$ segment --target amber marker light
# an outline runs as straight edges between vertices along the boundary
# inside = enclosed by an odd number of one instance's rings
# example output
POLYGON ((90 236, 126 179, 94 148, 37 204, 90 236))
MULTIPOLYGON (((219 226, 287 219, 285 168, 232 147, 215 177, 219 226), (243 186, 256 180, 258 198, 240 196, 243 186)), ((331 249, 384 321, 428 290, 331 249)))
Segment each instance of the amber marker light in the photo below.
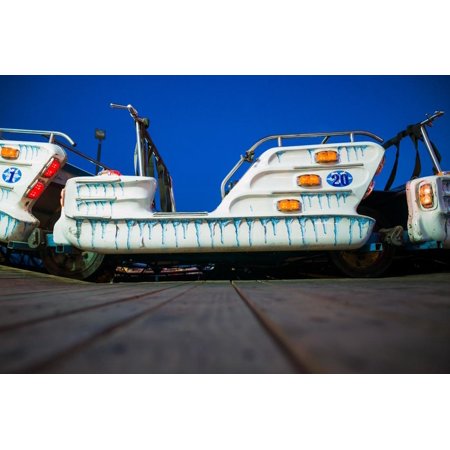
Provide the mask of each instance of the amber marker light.
POLYGON ((339 161, 339 155, 337 151, 333 150, 324 150, 316 153, 315 154, 315 159, 316 163, 335 163, 339 161))
POLYGON ((319 175, 313 174, 306 174, 297 177, 297 185, 303 187, 321 186, 321 178, 319 175))
POLYGON ((12 160, 16 160, 20 156, 20 152, 19 149, 11 147, 2 147, 1 150, 1 156, 5 159, 12 160))
POLYGON ((282 199, 284 200, 279 200, 277 203, 277 207, 279 211, 284 212, 297 212, 301 210, 301 208, 300 201, 295 199, 282 199))
POLYGON ((434 194, 432 185, 429 183, 425 183, 420 186, 419 191, 419 201, 423 208, 428 209, 432 208, 434 205, 434 194))

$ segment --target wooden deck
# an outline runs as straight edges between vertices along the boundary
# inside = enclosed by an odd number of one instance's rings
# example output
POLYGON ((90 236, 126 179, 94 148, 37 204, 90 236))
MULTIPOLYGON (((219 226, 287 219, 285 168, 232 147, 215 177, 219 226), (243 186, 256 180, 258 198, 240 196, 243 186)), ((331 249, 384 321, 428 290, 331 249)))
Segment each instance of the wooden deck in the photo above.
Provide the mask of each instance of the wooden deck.
POLYGON ((91 284, 0 266, 0 372, 5 373, 384 373, 450 373, 450 278, 449 273, 418 275, 370 280, 358 279, 309 279, 282 281, 145 282, 141 283, 91 284))

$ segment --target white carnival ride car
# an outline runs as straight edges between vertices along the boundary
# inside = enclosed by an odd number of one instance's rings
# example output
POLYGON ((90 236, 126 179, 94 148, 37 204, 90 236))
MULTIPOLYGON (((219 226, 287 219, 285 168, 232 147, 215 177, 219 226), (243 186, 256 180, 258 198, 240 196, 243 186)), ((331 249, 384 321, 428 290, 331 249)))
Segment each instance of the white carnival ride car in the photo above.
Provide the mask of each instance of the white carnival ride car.
MULTIPOLYGON (((177 260, 182 254, 191 255, 207 254, 210 263, 223 254, 254 254, 255 261, 262 252, 282 252, 286 256, 292 252, 331 251, 342 266, 355 264, 344 256, 364 247, 371 237, 376 220, 369 215, 360 214, 357 209, 363 198, 372 192, 374 176, 381 170, 385 149, 375 141, 382 142, 381 138, 366 131, 296 134, 272 136, 262 139, 247 151, 221 185, 222 201, 213 212, 175 212, 171 179, 147 131, 148 122, 140 117, 132 106, 111 105, 117 108, 128 109, 136 125, 137 143, 135 158, 137 176, 127 176, 108 173, 100 176, 71 178, 66 184, 64 203, 60 218, 54 228, 54 242, 59 245, 102 254, 129 255, 146 255, 153 260, 177 260), (245 161, 252 165, 226 195, 225 188, 231 177, 245 161), (156 167, 163 196, 162 211, 156 211, 153 206, 158 182, 152 173, 156 167), (318 144, 298 145, 287 145, 290 139, 321 138, 318 144), (276 146, 265 151, 255 160, 254 151, 266 141, 275 141, 276 146), (329 143, 330 138, 347 137, 347 142, 329 143), (366 138, 356 143, 356 137, 366 138)), ((438 240, 444 248, 449 246, 448 229, 448 178, 441 174, 414 181, 408 189, 408 200, 411 204, 408 228, 410 241, 438 240), (422 201, 425 190, 433 200, 422 201)), ((362 266, 360 256, 351 275, 377 275, 385 269, 382 244, 371 246, 374 251, 362 266)), ((423 130, 439 113, 420 124, 423 130)))
POLYGON ((67 160, 64 148, 74 151, 53 139, 60 135, 74 144, 64 133, 27 131, 48 136, 48 143, 0 140, 0 241, 11 249, 38 250, 49 273, 83 279, 110 280, 117 263, 124 259, 148 263, 153 267, 178 264, 219 263, 256 265, 266 262, 277 264, 286 260, 294 261, 316 253, 326 254, 343 273, 350 276, 379 276, 389 267, 395 249, 449 249, 450 176, 441 170, 438 151, 429 139, 425 128, 443 113, 436 113, 422 122, 411 126, 387 142, 367 131, 354 131, 277 135, 261 139, 244 154, 223 181, 221 187, 222 201, 213 212, 176 212, 171 177, 147 130, 149 124, 132 106, 111 105, 129 111, 136 125, 135 176, 120 175, 117 171, 107 170, 96 176, 74 170, 57 173, 67 160), (382 170, 385 150, 394 144, 398 149, 404 137, 410 137, 414 143, 423 142, 433 163, 435 175, 420 178, 417 161, 412 179, 404 186, 390 191, 395 169, 384 191, 373 191, 374 177, 382 170), (245 162, 251 165, 236 184, 229 181, 245 162), (255 151, 268 141, 276 144, 255 158, 255 151), (159 211, 155 209, 156 192, 159 192, 159 211), (288 145, 300 140, 308 145, 288 145), (59 194, 65 183, 65 188, 59 205, 59 194), (38 205, 35 201, 44 192, 38 205))

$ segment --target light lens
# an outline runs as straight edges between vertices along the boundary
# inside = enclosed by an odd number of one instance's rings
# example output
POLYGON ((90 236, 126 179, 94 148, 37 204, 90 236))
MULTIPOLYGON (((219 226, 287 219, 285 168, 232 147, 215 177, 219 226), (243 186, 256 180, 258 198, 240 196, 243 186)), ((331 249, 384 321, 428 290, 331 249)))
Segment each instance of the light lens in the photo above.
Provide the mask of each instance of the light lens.
POLYGON ((319 186, 321 185, 321 178, 319 175, 313 174, 306 174, 297 177, 297 182, 298 186, 304 187, 319 186))
POLYGON ((428 209, 432 208, 434 205, 434 194, 432 185, 429 183, 425 183, 420 186, 419 191, 419 196, 420 204, 421 204, 423 208, 428 209))
POLYGON ((300 211, 301 208, 300 201, 295 199, 282 199, 284 200, 279 200, 277 203, 277 207, 279 211, 284 212, 295 212, 300 211))
POLYGON ((113 175, 120 176, 121 174, 121 172, 117 170, 111 169, 105 169, 101 171, 96 175, 113 175))
POLYGON ((30 190, 27 195, 27 198, 34 200, 38 199, 44 191, 45 189, 45 184, 39 181, 34 184, 34 185, 30 190))
POLYGON ((61 166, 60 162, 56 159, 52 159, 50 163, 47 167, 42 175, 45 178, 50 178, 54 176, 59 170, 61 166))
POLYGON ((379 175, 383 169, 385 164, 385 157, 384 155, 376 171, 375 176, 379 175))
POLYGON ((367 198, 373 191, 375 186, 375 182, 376 181, 372 180, 367 189, 363 197, 363 199, 367 198))
POLYGON ((14 148, 10 147, 2 147, 1 150, 1 155, 4 159, 15 160, 20 156, 20 153, 19 149, 14 148))
POLYGON ((333 150, 324 150, 316 153, 315 154, 315 159, 316 163, 334 163, 339 161, 339 155, 337 151, 333 150))

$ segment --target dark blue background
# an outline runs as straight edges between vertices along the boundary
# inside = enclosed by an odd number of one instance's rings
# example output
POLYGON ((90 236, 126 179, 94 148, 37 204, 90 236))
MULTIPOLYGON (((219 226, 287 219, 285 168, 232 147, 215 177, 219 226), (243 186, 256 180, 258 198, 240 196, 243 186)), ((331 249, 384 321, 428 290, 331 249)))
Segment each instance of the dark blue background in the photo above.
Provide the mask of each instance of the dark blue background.
MULTIPOLYGON (((0 127, 60 130, 70 135, 78 144, 78 148, 95 158, 97 145, 94 135, 94 128, 106 129, 107 136, 103 146, 103 161, 126 174, 132 174, 135 137, 132 121, 127 112, 109 109, 109 102, 132 103, 142 116, 151 117, 150 133, 170 169, 173 179, 178 210, 213 210, 220 201, 219 187, 221 181, 238 159, 255 141, 269 134, 358 129, 366 129, 388 139, 409 124, 423 120, 426 114, 439 109, 449 113, 437 121, 430 134, 443 155, 443 169, 450 169, 450 154, 446 144, 450 141, 450 76, 0 76, 0 127)), ((412 171, 414 156, 405 146, 397 185, 407 179, 412 171)), ((377 187, 383 187, 392 161, 392 149, 389 154, 387 167, 377 181, 377 187)), ((69 161, 84 168, 91 167, 72 155, 69 161)), ((429 173, 431 165, 427 163, 424 171, 429 173)))

